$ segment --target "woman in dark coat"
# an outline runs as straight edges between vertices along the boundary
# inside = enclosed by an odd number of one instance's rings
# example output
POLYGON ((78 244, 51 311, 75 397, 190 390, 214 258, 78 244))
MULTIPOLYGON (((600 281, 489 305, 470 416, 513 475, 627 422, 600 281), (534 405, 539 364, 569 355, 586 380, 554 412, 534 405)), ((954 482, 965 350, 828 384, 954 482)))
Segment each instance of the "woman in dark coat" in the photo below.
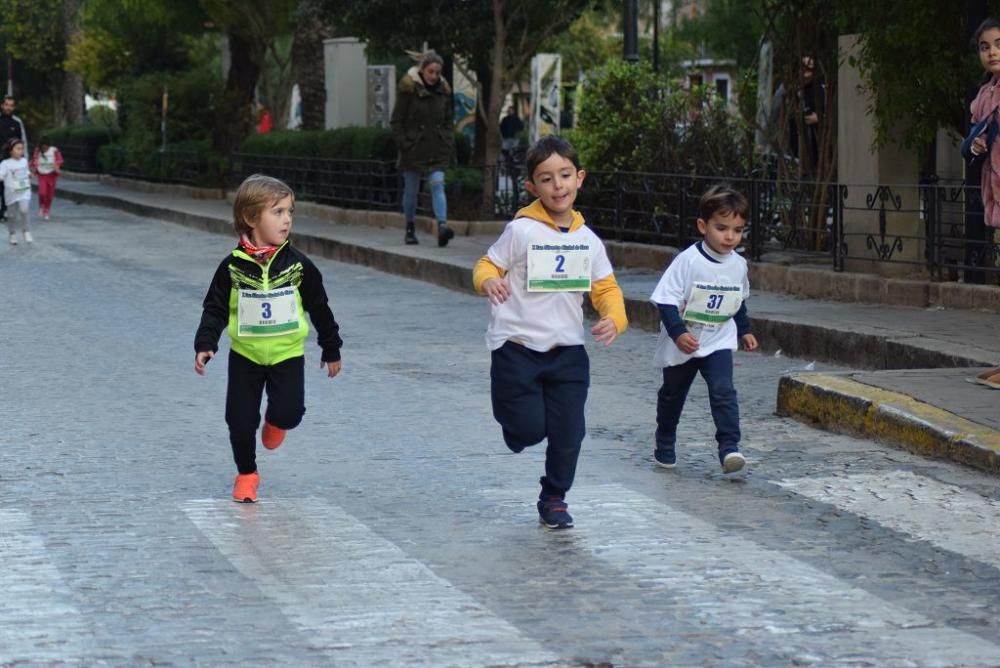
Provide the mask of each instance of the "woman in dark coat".
POLYGON ((447 225, 447 207, 445 191, 445 170, 452 164, 454 152, 453 113, 450 87, 441 74, 443 60, 432 50, 421 55, 420 60, 399 81, 396 104, 391 119, 392 132, 399 151, 398 165, 404 177, 403 210, 406 222, 405 242, 410 245, 418 243, 415 233, 414 222, 421 175, 428 174, 435 217, 438 223, 438 245, 444 247, 455 234, 447 225))

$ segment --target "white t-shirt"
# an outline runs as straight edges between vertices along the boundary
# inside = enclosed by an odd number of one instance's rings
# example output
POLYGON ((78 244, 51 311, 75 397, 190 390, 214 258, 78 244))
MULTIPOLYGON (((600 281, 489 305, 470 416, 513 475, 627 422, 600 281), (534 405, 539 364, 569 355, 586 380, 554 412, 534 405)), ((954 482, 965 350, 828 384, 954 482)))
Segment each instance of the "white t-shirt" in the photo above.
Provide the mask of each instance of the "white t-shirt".
POLYGON ((8 204, 25 200, 30 200, 32 195, 31 191, 30 176, 28 160, 23 158, 17 160, 9 158, 0 162, 0 178, 3 182, 5 190, 5 200, 8 204))
POLYGON ((744 258, 733 252, 723 255, 716 254, 701 241, 682 252, 670 263, 653 292, 650 299, 654 304, 673 305, 677 307, 689 330, 699 341, 699 349, 692 355, 684 354, 669 336, 662 322, 654 359, 656 365, 661 367, 681 365, 693 357, 704 357, 719 350, 738 348, 737 328, 733 318, 743 301, 749 297, 749 286, 747 264, 744 258))
MULTIPOLYGON (((582 287, 583 275, 579 272, 585 272, 591 283, 610 276, 614 272, 603 244, 594 232, 584 225, 571 232, 561 232, 542 222, 523 216, 508 223, 500 238, 486 251, 490 261, 507 272, 503 279, 510 291, 510 297, 501 305, 491 305, 491 316, 485 339, 490 350, 496 350, 510 339, 536 351, 545 352, 557 346, 583 345, 585 341, 582 306, 583 292, 589 291, 589 287, 582 287), (536 267, 542 262, 551 262, 553 271, 572 268, 577 272, 569 276, 579 278, 582 285, 576 289, 551 291, 529 291, 528 252, 533 254, 532 262, 536 267)), ((538 269, 534 269, 535 286, 545 290, 545 281, 538 279, 538 269)), ((566 277, 565 272, 549 276, 566 277)))
POLYGON ((56 162, 55 158, 57 151, 56 147, 50 146, 48 150, 43 153, 39 153, 37 168, 38 174, 49 174, 56 171, 56 162))

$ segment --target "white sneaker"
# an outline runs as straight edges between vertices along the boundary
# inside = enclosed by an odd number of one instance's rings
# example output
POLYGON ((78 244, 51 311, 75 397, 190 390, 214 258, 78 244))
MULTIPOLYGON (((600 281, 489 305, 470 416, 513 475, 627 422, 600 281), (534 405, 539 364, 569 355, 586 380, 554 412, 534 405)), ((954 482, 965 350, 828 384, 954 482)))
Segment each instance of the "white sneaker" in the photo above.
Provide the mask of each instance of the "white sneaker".
POLYGON ((738 451, 736 452, 730 452, 725 455, 722 462, 723 472, 727 474, 736 472, 742 470, 746 463, 746 458, 738 451))
POLYGON ((18 243, 17 238, 15 233, 11 233, 9 237, 9 243, 12 245, 17 245, 18 243))
POLYGON ((44 212, 42 216, 44 220, 48 221, 49 219, 50 221, 50 217, 48 212, 44 212))
POLYGON ((25 242, 30 244, 33 243, 33 237, 30 231, 25 231, 24 234, 24 238, 25 242))

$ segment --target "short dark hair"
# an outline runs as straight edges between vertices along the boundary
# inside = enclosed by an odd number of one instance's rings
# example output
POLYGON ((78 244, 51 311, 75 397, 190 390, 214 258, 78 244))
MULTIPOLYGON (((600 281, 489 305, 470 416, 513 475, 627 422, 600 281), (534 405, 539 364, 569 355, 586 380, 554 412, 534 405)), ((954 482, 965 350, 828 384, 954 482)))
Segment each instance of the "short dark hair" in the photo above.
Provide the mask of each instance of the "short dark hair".
POLYGON ((9 155, 11 151, 16 145, 25 143, 21 138, 14 137, 10 139, 5 143, 3 147, 3 151, 5 155, 9 155))
POLYGON ((39 138, 38 142, 40 146, 43 145, 51 145, 51 141, 47 135, 43 135, 39 138))
POLYGON ((14 96, 10 95, 5 95, 3 98, 3 102, 10 101, 15 103, 16 105, 16 99, 14 96))
POLYGON ((534 172, 540 164, 555 153, 572 162, 576 169, 580 171, 581 167, 578 153, 571 143, 557 135, 550 135, 537 140, 528 150, 525 156, 527 176, 529 180, 533 181, 534 172))
POLYGON ((749 203, 744 195, 724 182, 712 186, 703 194, 699 202, 699 211, 701 219, 708 221, 717 214, 725 215, 732 214, 748 220, 750 210, 749 203))

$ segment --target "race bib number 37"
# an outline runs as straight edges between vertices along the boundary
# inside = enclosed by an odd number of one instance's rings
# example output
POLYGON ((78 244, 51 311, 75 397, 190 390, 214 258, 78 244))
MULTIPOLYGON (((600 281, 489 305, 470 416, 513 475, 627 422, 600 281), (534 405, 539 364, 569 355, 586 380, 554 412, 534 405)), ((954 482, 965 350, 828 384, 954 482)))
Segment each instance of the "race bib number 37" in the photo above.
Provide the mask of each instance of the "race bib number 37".
POLYGON ((693 287, 683 315, 683 320, 704 325, 709 328, 721 325, 729 320, 738 312, 742 302, 742 286, 738 284, 708 284, 696 283, 693 287))
POLYGON ((569 291, 585 292, 591 290, 591 268, 590 247, 586 244, 533 244, 529 247, 527 261, 527 291, 532 292, 546 292, 569 291))
POLYGON ((240 290, 238 305, 238 335, 243 336, 274 336, 293 331, 299 328, 298 305, 294 287, 270 291, 240 290))

